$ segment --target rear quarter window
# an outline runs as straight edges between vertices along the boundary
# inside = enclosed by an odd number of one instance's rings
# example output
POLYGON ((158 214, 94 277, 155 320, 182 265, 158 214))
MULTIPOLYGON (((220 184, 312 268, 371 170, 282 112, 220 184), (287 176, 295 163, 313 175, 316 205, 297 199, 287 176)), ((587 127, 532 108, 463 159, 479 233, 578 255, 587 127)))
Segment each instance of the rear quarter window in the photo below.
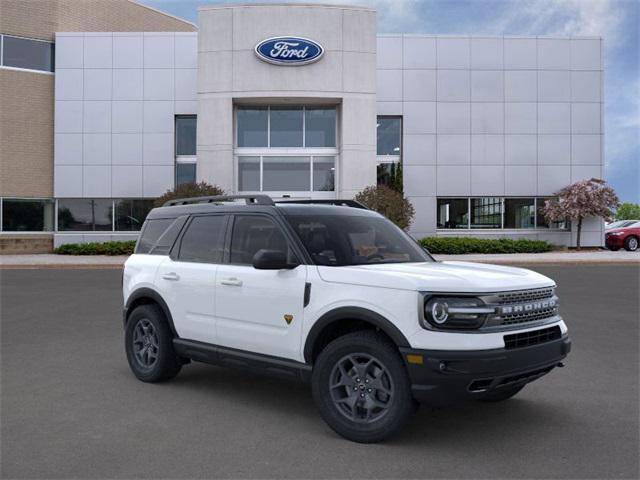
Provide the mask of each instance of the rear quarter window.
POLYGON ((146 221, 136 248, 136 254, 145 254, 168 255, 188 216, 182 216, 182 217, 166 219, 151 219, 146 221))

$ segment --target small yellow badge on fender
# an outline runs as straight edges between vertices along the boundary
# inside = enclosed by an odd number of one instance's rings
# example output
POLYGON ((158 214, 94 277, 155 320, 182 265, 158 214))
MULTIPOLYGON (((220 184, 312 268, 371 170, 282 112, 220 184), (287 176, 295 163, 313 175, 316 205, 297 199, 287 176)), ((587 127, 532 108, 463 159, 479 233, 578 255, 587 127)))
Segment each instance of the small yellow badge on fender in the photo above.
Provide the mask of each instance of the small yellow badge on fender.
POLYGON ((286 314, 285 313, 284 318, 288 325, 289 324, 293 321, 294 316, 290 314, 286 314))

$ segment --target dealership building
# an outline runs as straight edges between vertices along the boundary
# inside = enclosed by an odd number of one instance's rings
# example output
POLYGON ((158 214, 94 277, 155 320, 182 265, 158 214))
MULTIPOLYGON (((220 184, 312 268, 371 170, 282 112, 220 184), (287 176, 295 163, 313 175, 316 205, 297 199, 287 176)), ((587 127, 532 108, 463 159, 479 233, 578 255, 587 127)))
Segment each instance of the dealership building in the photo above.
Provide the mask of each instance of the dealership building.
MULTIPOLYGON (((1 252, 44 251, 60 243, 134 239, 154 199, 181 182, 206 181, 232 193, 265 193, 275 197, 314 199, 351 198, 366 187, 378 183, 400 186, 417 211, 410 231, 416 238, 429 235, 533 238, 574 246, 575 234, 568 222, 549 223, 540 212, 543 202, 563 187, 578 180, 603 177, 603 63, 601 38, 577 37, 440 36, 425 34, 377 35, 375 10, 358 6, 282 4, 205 6, 199 9, 197 26, 127 0, 77 2, 62 0, 33 4, 11 0, 2 2, 0 76, 2 103, 0 142, 1 252)), ((602 245, 603 223, 589 218, 583 225, 582 245, 602 245)))

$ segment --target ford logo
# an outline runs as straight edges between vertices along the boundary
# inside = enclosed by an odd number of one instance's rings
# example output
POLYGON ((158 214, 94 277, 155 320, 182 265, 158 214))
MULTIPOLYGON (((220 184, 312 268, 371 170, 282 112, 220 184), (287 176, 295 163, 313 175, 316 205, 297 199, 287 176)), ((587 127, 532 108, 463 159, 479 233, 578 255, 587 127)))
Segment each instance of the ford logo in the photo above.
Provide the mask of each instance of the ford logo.
POLYGON ((274 37, 263 40, 255 46, 255 54, 262 60, 269 63, 280 65, 290 65, 294 66, 310 64, 320 59, 324 52, 323 47, 318 43, 312 40, 300 37, 274 37))

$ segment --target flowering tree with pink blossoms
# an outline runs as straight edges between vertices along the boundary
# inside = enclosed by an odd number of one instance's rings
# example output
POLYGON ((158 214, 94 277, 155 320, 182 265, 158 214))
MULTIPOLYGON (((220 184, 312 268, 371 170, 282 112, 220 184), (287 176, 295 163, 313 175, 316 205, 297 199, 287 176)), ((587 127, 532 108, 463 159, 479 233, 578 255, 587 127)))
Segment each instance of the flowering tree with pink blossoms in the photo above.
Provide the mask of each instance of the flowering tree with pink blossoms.
POLYGON ((546 200, 543 212, 546 218, 551 221, 559 221, 567 219, 577 222, 577 249, 581 249, 581 232, 583 219, 587 217, 599 217, 610 222, 614 217, 614 210, 619 204, 619 200, 613 189, 602 180, 593 178, 576 182, 562 189, 554 195, 558 199, 546 200))

